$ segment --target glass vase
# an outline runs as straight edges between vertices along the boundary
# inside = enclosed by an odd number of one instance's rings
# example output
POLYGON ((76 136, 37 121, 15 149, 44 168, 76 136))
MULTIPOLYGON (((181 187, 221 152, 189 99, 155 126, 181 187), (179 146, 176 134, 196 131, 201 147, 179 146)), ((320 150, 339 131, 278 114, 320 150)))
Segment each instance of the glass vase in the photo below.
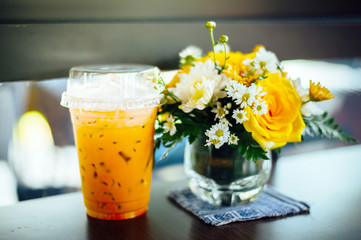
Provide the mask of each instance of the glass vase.
MULTIPOLYGON (((198 137, 196 141, 191 144, 187 142, 185 150, 184 161, 185 171, 191 191, 198 197, 214 205, 224 205, 228 206, 255 201, 261 193, 270 176, 272 164, 271 159, 267 160, 260 159, 256 162, 245 159, 245 156, 240 155, 237 147, 232 147, 226 144, 217 149, 213 146, 205 146, 206 141, 205 137, 198 137)), ((267 153, 268 157, 271 158, 271 154, 267 153)))

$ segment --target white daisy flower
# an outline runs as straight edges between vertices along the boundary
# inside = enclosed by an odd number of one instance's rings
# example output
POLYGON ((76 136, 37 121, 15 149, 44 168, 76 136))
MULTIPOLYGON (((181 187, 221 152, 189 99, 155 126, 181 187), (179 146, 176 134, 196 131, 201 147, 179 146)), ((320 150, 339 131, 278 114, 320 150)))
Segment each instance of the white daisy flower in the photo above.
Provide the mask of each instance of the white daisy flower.
POLYGON ((242 73, 241 76, 244 77, 252 76, 256 73, 257 69, 253 66, 255 66, 255 62, 254 59, 245 59, 242 63, 247 66, 250 66, 250 68, 242 73))
POLYGON ((221 140, 215 139, 210 138, 206 140, 206 142, 205 146, 209 146, 213 144, 215 147, 216 148, 218 149, 219 148, 225 143, 220 141, 221 140))
POLYGON ((220 119, 224 118, 226 114, 227 116, 228 112, 228 111, 226 106, 222 107, 220 102, 217 102, 217 108, 212 109, 211 112, 215 113, 216 114, 215 119, 219 118, 220 119))
POLYGON ((179 57, 182 59, 184 59, 189 56, 192 56, 194 58, 201 58, 202 56, 202 49, 196 46, 190 45, 184 49, 179 53, 179 57))
POLYGON ((235 134, 231 134, 229 138, 228 144, 231 145, 237 145, 239 140, 239 139, 235 134))
POLYGON ((215 101, 219 98, 225 97, 226 93, 222 89, 224 88, 225 84, 221 75, 218 75, 218 71, 214 68, 214 64, 210 59, 205 62, 196 62, 194 66, 190 68, 190 70, 188 74, 183 73, 178 75, 180 80, 176 85, 175 88, 168 89, 175 94, 181 101, 180 109, 187 113, 195 109, 203 110, 210 102, 215 101))
MULTIPOLYGON (((265 70, 266 70, 271 73, 275 73, 279 70, 277 70, 277 66, 279 62, 277 57, 273 52, 269 51, 268 51, 264 48, 260 48, 258 52, 257 51, 256 56, 254 60, 254 66, 256 69, 265 70)), ((258 73, 261 74, 263 73, 258 73)))
POLYGON ((258 52, 256 53, 256 57, 253 59, 247 59, 242 62, 245 65, 250 66, 250 71, 255 74, 262 74, 266 71, 271 73, 275 73, 278 71, 277 66, 279 62, 277 56, 272 52, 268 51, 264 48, 260 48, 258 52))
POLYGON ((216 148, 217 148, 221 147, 224 143, 228 142, 228 137, 229 139, 230 134, 228 126, 220 123, 217 123, 210 128, 212 129, 207 130, 205 134, 209 139, 207 141, 206 145, 208 146, 212 144, 214 144, 216 148))
MULTIPOLYGON (((255 93, 258 97, 263 96, 267 94, 268 93, 263 91, 263 87, 259 85, 256 87, 255 93)), ((256 86, 253 82, 251 86, 251 87, 254 86, 256 86)))
POLYGON ((210 137, 217 139, 224 140, 228 139, 228 138, 230 134, 228 126, 220 123, 217 123, 210 128, 212 129, 207 130, 206 133, 207 136, 210 137))
POLYGON ((302 115, 306 116, 317 115, 321 115, 325 112, 320 108, 318 107, 316 103, 312 102, 308 102, 308 103, 302 105, 301 110, 302 115))
POLYGON ((231 80, 227 82, 226 85, 226 89, 225 89, 226 91, 228 96, 232 98, 234 98, 234 95, 237 90, 237 88, 236 90, 238 82, 234 80, 231 80))
POLYGON ((248 117, 246 116, 247 112, 244 110, 238 110, 238 109, 234 111, 232 116, 236 121, 237 123, 241 124, 246 120, 248 120, 248 117))
POLYGON ((245 59, 242 63, 245 65, 253 67, 254 65, 254 59, 246 58, 248 59, 245 59))
POLYGON ((244 92, 240 92, 235 93, 235 100, 236 104, 240 105, 241 108, 243 108, 247 106, 247 105, 252 106, 255 101, 256 101, 257 89, 256 85, 252 83, 253 84, 249 87, 246 87, 246 91, 244 92))
POLYGON ((164 130, 165 132, 169 132, 169 133, 171 136, 175 134, 176 132, 175 120, 172 115, 169 115, 167 118, 166 122, 164 124, 164 130))
POLYGON ((303 102, 305 102, 309 100, 309 91, 306 89, 302 87, 300 78, 298 78, 293 80, 291 79, 290 81, 292 85, 303 102))
MULTIPOLYGON (((214 48, 215 53, 219 53, 224 52, 224 45, 221 43, 217 43, 214 48)), ((226 43, 225 42, 226 49, 226 53, 230 52, 230 46, 226 43)))
POLYGON ((267 113, 267 107, 268 107, 266 103, 264 102, 266 101, 260 101, 262 102, 257 102, 253 109, 253 112, 258 115, 262 115, 267 113))
POLYGON ((156 67, 151 71, 147 71, 144 75, 143 77, 147 80, 147 84, 150 83, 156 91, 161 92, 164 90, 164 85, 163 87, 162 80, 160 74, 160 69, 156 67))
POLYGON ((242 84, 241 85, 238 81, 232 80, 231 80, 226 83, 226 89, 227 95, 233 99, 234 100, 238 99, 241 96, 248 91, 246 85, 242 84))
POLYGON ((220 124, 226 125, 232 127, 232 124, 225 118, 221 118, 223 119, 220 119, 219 123, 222 123, 220 124))
POLYGON ((256 101, 253 103, 257 105, 258 104, 263 101, 264 101, 261 97, 267 94, 265 93, 267 92, 262 92, 258 95, 256 95, 256 101))

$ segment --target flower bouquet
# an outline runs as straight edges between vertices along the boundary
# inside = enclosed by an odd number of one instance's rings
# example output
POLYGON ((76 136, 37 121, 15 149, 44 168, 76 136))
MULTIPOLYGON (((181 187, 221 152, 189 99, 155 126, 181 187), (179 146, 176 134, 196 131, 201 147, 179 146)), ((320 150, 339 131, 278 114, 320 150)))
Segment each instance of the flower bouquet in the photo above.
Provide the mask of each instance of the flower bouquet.
MULTIPOLYGON (((261 191, 269 176, 270 166, 266 168, 262 167, 262 163, 269 158, 269 150, 278 150, 290 142, 301 142, 304 134, 340 139, 346 142, 352 142, 356 140, 348 136, 317 106, 316 102, 327 100, 334 97, 329 90, 318 83, 310 82, 308 89, 303 88, 300 83, 300 79, 291 79, 282 68, 275 54, 267 50, 262 46, 256 46, 252 52, 247 54, 228 50, 228 36, 222 35, 215 43, 213 33, 216 26, 215 22, 207 22, 205 26, 209 29, 212 45, 212 50, 204 56, 198 47, 191 46, 180 52, 180 69, 169 83, 165 83, 158 72, 153 80, 155 86, 164 96, 164 103, 159 112, 156 132, 161 135, 156 142, 156 147, 162 145, 171 149, 175 144, 183 139, 188 137, 188 144, 185 157, 188 170, 190 169, 191 188, 197 195, 201 185, 203 198, 212 202, 223 203, 219 198, 228 198, 220 195, 221 188, 230 191, 246 192, 246 197, 240 197, 240 201, 255 199, 261 191), (253 185, 258 188, 253 197, 249 192, 253 185)), ((227 197, 234 198, 234 194, 227 197)))

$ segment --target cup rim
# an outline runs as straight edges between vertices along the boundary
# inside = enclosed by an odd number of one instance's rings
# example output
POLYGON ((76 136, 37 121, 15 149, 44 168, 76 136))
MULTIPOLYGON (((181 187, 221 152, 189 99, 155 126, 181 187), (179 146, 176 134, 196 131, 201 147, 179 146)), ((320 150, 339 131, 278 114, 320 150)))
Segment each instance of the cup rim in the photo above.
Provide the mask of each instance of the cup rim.
POLYGON ((127 63, 125 64, 101 64, 81 65, 75 66, 71 68, 69 72, 71 73, 76 71, 80 72, 93 73, 98 73, 102 74, 111 73, 140 73, 151 70, 155 68, 155 66, 143 64, 139 64, 127 63))

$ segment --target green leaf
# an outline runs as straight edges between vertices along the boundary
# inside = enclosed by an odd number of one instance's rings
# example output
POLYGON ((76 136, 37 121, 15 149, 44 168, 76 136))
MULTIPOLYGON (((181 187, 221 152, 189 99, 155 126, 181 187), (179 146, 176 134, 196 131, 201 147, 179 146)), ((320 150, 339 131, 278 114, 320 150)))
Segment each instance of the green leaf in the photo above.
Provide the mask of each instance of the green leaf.
POLYGON ((327 118, 327 113, 324 113, 324 114, 316 116, 308 117, 304 117, 304 121, 306 125, 305 132, 307 134, 311 136, 327 137, 327 138, 340 140, 344 142, 357 142, 357 140, 344 133, 339 127, 339 125, 334 123, 334 118, 327 118))
POLYGON ((238 148, 238 152, 241 153, 239 154, 243 156, 246 152, 247 150, 247 146, 246 146, 242 144, 240 144, 238 148))
POLYGON ((239 136, 238 150, 240 154, 246 157, 246 159, 256 162, 260 159, 265 159, 265 160, 269 159, 266 154, 267 152, 263 150, 260 146, 252 137, 251 133, 246 132, 243 127, 238 130, 241 134, 237 134, 238 138, 239 136))
POLYGON ((160 138, 156 138, 158 139, 155 139, 154 144, 155 149, 158 149, 160 147, 161 143, 161 139, 160 138))

